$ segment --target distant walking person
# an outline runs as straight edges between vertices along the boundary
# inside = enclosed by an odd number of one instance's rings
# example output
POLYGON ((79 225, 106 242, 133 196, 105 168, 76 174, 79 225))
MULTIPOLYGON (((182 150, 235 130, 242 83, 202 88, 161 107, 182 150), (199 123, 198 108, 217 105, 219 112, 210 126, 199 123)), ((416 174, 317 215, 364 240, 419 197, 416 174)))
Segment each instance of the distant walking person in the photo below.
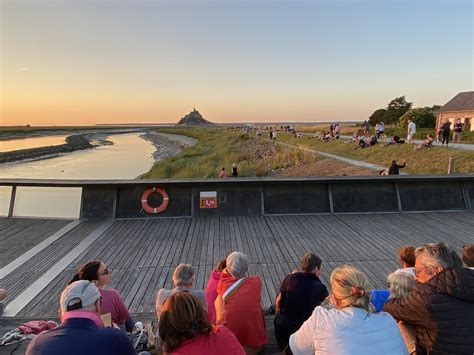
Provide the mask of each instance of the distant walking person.
POLYGON ((409 119, 408 122, 407 140, 407 141, 409 144, 413 144, 413 139, 414 135, 416 132, 416 125, 413 121, 409 119))
POLYGON ((234 163, 233 162, 232 169, 232 177, 238 177, 238 169, 236 164, 234 163))
POLYGON ((221 170, 218 177, 221 178, 226 178, 227 176, 227 174, 224 166, 221 170))
POLYGON ((274 131, 272 133, 272 141, 275 142, 277 137, 277 133, 278 132, 274 131))
POLYGON ((453 139, 453 143, 460 143, 461 141, 461 135, 464 125, 461 121, 461 119, 457 119, 456 123, 454 125, 453 139))
POLYGON ((450 121, 446 121, 441 127, 442 133, 442 145, 443 147, 446 141, 446 146, 448 146, 449 142, 450 132, 451 130, 450 125, 451 127, 451 123, 450 121))

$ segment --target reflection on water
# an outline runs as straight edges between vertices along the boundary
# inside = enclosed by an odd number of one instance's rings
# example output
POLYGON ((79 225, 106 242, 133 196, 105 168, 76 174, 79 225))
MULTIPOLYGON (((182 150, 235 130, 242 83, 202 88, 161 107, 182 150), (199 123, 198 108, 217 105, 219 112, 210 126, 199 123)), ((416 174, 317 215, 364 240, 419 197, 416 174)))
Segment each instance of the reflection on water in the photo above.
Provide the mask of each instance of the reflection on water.
POLYGON ((68 135, 60 135, 58 136, 51 136, 39 137, 20 139, 16 139, 4 141, 0 141, 0 152, 7 152, 17 150, 32 148, 60 145, 65 144, 65 139, 68 135))
MULTIPOLYGON (((109 145, 87 150, 74 152, 53 158, 21 163, 0 164, 0 178, 57 179, 132 179, 148 171, 154 162, 152 155, 156 148, 150 143, 140 138, 138 133, 131 134, 115 135, 109 136, 108 140, 113 141, 115 145, 109 145)), ((42 188, 40 192, 36 189, 29 189, 18 187, 17 198, 15 206, 14 215, 19 216, 32 216, 39 217, 52 216, 72 218, 79 217, 80 189, 74 189, 72 193, 64 194, 63 189, 59 192, 52 189, 42 188), (62 198, 68 200, 63 202, 62 198)), ((4 212, 2 207, 0 213, 4 212)))
POLYGON ((0 216, 7 216, 8 214, 10 200, 11 192, 12 188, 9 186, 0 186, 0 216))

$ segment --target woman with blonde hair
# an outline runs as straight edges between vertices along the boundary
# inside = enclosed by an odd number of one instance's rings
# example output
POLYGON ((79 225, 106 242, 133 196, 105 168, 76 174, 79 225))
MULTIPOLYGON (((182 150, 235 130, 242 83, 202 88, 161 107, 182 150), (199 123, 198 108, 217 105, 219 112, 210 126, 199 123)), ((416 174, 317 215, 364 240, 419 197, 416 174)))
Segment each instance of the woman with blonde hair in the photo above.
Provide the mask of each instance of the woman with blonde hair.
POLYGON ((307 354, 407 354, 407 350, 395 321, 392 316, 385 312, 373 313, 370 306, 368 283, 364 275, 357 269, 350 265, 345 265, 335 269, 331 274, 330 281, 332 292, 328 299, 328 305, 316 307, 311 316, 301 327, 298 331, 290 336, 289 346, 294 355, 307 354))
MULTIPOLYGON (((414 277, 411 273, 403 271, 397 271, 388 275, 387 282, 388 286, 390 289, 390 294, 389 299, 405 297, 410 293, 412 289, 416 282, 414 277)), ((414 326, 406 323, 402 321, 397 321, 398 326, 407 348, 410 354, 416 354, 416 331, 414 326)))
POLYGON ((185 291, 172 294, 166 301, 163 308, 159 322, 159 333, 162 343, 162 348, 165 354, 197 354, 218 355, 222 354, 241 355, 245 354, 244 350, 233 333, 224 326, 212 326, 208 319, 206 314, 199 299, 192 293, 185 291))

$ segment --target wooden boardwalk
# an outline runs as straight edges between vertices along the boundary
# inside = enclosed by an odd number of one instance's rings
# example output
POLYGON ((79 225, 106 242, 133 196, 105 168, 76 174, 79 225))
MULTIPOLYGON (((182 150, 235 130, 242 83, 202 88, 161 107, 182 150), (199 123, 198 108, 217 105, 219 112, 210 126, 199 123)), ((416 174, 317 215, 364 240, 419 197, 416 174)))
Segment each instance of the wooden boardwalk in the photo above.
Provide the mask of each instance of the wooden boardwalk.
MULTIPOLYGON (((6 302, 6 307, 41 278, 53 274, 52 279, 36 288, 30 301, 21 306, 15 316, 51 318, 57 316, 60 293, 76 269, 84 262, 96 259, 104 261, 113 271, 111 287, 118 289, 133 314, 150 314, 154 309, 154 302, 157 290, 162 287, 171 287, 171 274, 177 264, 184 262, 192 264, 197 271, 196 288, 202 289, 214 264, 230 252, 236 250, 243 251, 251 258, 250 273, 259 275, 264 283, 262 294, 263 307, 271 304, 285 275, 298 266, 299 260, 303 254, 310 251, 320 255, 323 260, 323 281, 327 283, 331 270, 340 264, 350 263, 358 267, 366 274, 374 288, 384 288, 387 274, 398 267, 395 256, 398 247, 405 244, 418 246, 428 242, 446 241, 459 252, 466 243, 474 243, 474 213, 470 212, 439 213, 381 214, 243 217, 229 217, 117 220, 104 227, 104 221, 82 221, 71 230, 44 248, 0 280, 0 287, 8 289, 9 295, 6 302), (85 249, 59 269, 56 277, 52 271, 66 254, 77 249, 83 241, 102 226, 104 230, 85 249)), ((4 267, 72 221, 25 219, 0 219, 0 267, 4 267)))

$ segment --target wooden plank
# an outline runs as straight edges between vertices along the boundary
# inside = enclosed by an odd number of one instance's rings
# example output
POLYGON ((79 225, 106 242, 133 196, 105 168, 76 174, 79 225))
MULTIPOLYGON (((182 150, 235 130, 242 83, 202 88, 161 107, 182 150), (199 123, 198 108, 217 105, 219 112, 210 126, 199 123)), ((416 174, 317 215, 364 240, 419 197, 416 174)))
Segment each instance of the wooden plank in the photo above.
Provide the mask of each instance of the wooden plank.
MULTIPOLYGON (((267 306, 272 304, 284 277, 299 265, 299 261, 303 254, 310 251, 320 255, 323 260, 321 280, 327 285, 331 271, 344 263, 351 263, 365 273, 373 287, 386 288, 386 276, 397 268, 396 251, 403 244, 418 246, 433 241, 446 241, 459 252, 462 245, 472 241, 473 231, 472 212, 454 213, 389 214, 324 216, 320 215, 247 217, 218 217, 171 219, 118 220, 81 254, 77 257, 18 314, 24 316, 57 314, 58 296, 73 272, 80 264, 93 259, 104 260, 113 270, 111 285, 120 292, 133 313, 153 314, 156 294, 159 288, 172 288, 171 275, 176 265, 181 262, 191 263, 196 269, 195 288, 204 289, 210 272, 220 258, 235 250, 245 252, 250 258, 249 274, 258 275, 262 281, 262 305, 267 306)), ((81 240, 81 233, 90 233, 96 226, 94 221, 80 224, 81 230, 70 231, 65 239, 54 243, 54 247, 41 255, 41 260, 31 260, 22 271, 14 275, 7 282, 14 294, 21 292, 24 286, 47 269, 49 264, 68 251, 73 244, 81 240)), ((16 229, 20 235, 30 238, 36 224, 43 231, 59 226, 54 223, 47 227, 48 221, 39 223, 26 220, 13 228, 0 219, 0 231, 16 229)))

